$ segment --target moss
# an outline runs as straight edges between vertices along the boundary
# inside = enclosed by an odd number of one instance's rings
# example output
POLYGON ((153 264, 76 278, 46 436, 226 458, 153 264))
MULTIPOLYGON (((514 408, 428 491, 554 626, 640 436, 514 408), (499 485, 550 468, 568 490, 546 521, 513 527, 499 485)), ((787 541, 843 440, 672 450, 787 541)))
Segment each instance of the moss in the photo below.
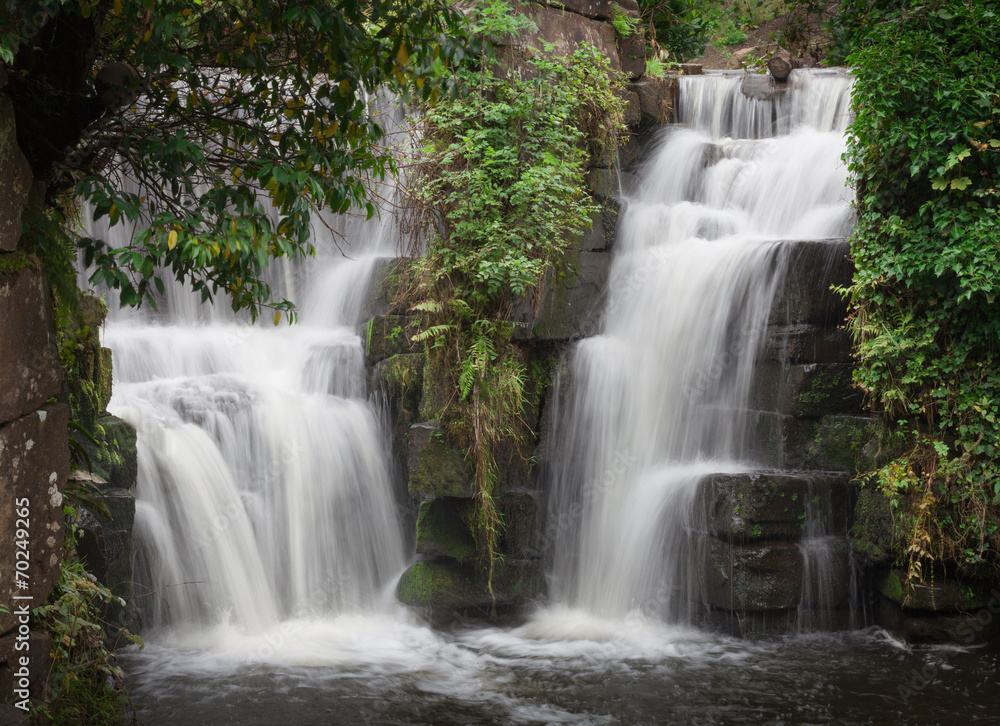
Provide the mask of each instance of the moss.
POLYGON ((371 365, 395 355, 411 353, 414 347, 411 341, 412 336, 418 332, 419 321, 415 316, 394 315, 374 316, 367 322, 363 331, 363 336, 365 340, 365 356, 366 364, 371 365))
POLYGON ((476 589, 471 580, 471 573, 464 567, 453 564, 436 561, 422 561, 414 564, 402 576, 397 587, 397 597, 403 604, 421 607, 461 607, 476 603, 476 589))
POLYGON ((4 277, 13 276, 25 269, 30 268, 39 269, 38 260, 22 251, 16 251, 8 253, 0 253, 0 277, 4 277))

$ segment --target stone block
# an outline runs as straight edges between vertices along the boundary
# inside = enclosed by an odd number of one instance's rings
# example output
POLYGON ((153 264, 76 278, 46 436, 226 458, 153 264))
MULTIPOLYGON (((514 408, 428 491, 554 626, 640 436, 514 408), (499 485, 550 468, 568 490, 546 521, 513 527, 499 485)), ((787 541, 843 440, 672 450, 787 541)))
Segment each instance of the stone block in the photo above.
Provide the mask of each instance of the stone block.
POLYGON ((376 316, 395 315, 403 315, 407 312, 408 300, 407 294, 414 282, 411 258, 382 257, 374 260, 368 286, 361 304, 359 313, 355 320, 367 320, 376 316))
POLYGON ((472 521, 474 501, 466 498, 444 497, 423 501, 419 508, 416 525, 416 554, 428 557, 444 557, 467 563, 474 563, 478 555, 478 547, 470 526, 472 521))
POLYGON ((47 285, 36 259, 20 253, 6 254, 0 253, 0 351, 0 422, 11 421, 39 408, 51 397, 59 393, 64 376, 58 352, 47 285))
POLYGON ((1000 605, 1000 593, 986 583, 970 580, 961 582, 944 577, 926 578, 925 582, 910 582, 905 571, 898 569, 890 569, 882 573, 876 581, 877 590, 884 597, 907 610, 945 612, 973 612, 983 609, 993 600, 994 605, 1000 605))
POLYGON ((618 51, 620 59, 621 68, 631 81, 638 81, 645 73, 646 69, 645 48, 644 29, 641 25, 627 37, 618 37, 618 51))
MULTIPOLYGON (((68 407, 60 403, 50 403, 36 411, 0 426, 0 521, 7 522, 6 535, 0 543, 0 572, 5 574, 0 588, 0 602, 10 607, 13 595, 31 595, 33 607, 42 604, 58 581, 64 534, 63 498, 69 467, 69 455, 67 443, 68 407), (15 582, 19 549, 15 543, 21 529, 26 533, 28 558, 28 590, 16 589, 15 582)), ((6 632, 15 623, 11 614, 0 612, 0 632, 6 632)))
POLYGON ((372 318, 364 324, 359 332, 365 347, 365 365, 371 365, 395 355, 416 352, 417 347, 412 341, 412 336, 419 332, 419 317, 406 315, 380 315, 372 318))
POLYGON ((13 104, 5 94, 0 94, 0 251, 12 251, 16 249, 22 232, 21 214, 28 200, 34 180, 31 169, 17 142, 15 118, 13 104))
POLYGON ((896 560, 895 547, 897 539, 894 520, 888 499, 873 487, 867 487, 859 491, 855 505, 851 532, 853 556, 861 562, 876 565, 888 565, 896 560))
POLYGON ((638 96, 639 104, 639 121, 638 126, 642 128, 659 127, 672 121, 678 87, 677 76, 669 75, 661 79, 648 78, 629 84, 628 88, 638 96))
POLYGON ((612 25, 574 13, 534 4, 518 6, 520 10, 534 22, 535 29, 522 32, 520 36, 514 40, 514 47, 524 50, 531 48, 541 50, 546 43, 552 46, 551 53, 558 56, 572 55, 585 42, 593 46, 610 60, 610 67, 618 71, 623 71, 616 44, 616 34, 612 25))
POLYGON ((877 607, 877 619, 879 624, 901 639, 913 643, 979 645, 995 641, 1000 633, 1000 618, 996 617, 994 609, 981 610, 977 613, 947 613, 905 610, 887 598, 880 598, 877 607))
POLYGON ((773 326, 812 324, 828 327, 836 327, 844 323, 847 312, 847 303, 841 296, 830 289, 832 285, 843 286, 851 284, 854 267, 849 257, 850 249, 848 239, 835 239, 784 243, 781 248, 786 270, 783 284, 779 289, 771 309, 769 324, 773 326))
POLYGON ((492 614, 496 608, 523 605, 543 595, 545 591, 544 575, 539 561, 508 560, 497 564, 494 570, 491 595, 481 569, 450 560, 423 560, 415 563, 402 576, 397 587, 397 597, 404 604, 417 607, 455 609, 492 614))
POLYGON ((423 498, 441 497, 446 496, 467 498, 472 496, 472 473, 465 459, 465 455, 445 434, 434 421, 411 425, 409 434, 408 467, 409 476, 408 489, 412 496, 423 498))
POLYGON ((607 283, 610 266, 610 255, 604 252, 580 252, 575 274, 563 280, 548 280, 536 315, 529 302, 522 303, 514 313, 513 320, 523 325, 514 335, 520 339, 549 340, 569 340, 593 334, 597 331, 607 292, 607 283))
POLYGON ((797 364, 774 362, 759 362, 755 367, 753 381, 751 385, 750 407, 757 410, 768 411, 799 417, 818 417, 829 414, 860 414, 865 412, 863 392, 853 386, 852 369, 849 365, 812 363, 806 364, 797 364))
POLYGON ((526 559, 542 557, 541 544, 542 537, 539 507, 535 494, 526 492, 506 493, 495 500, 504 523, 499 545, 500 551, 506 556, 518 559, 526 559))
POLYGON ((828 328, 815 325, 802 324, 796 325, 768 327, 763 345, 758 353, 758 359, 797 363, 836 363, 850 365, 853 361, 853 356, 851 336, 845 328, 828 328))
POLYGON ((371 390, 383 392, 391 400, 395 400, 419 393, 422 383, 423 372, 425 363, 425 355, 421 353, 396 354, 375 364, 372 375, 371 384, 371 390))
POLYGON ((709 604, 728 610, 743 611, 781 610, 798 607, 801 597, 803 567, 801 551, 796 543, 780 541, 761 542, 750 545, 733 545, 709 536, 706 554, 705 571, 706 597, 709 604))
POLYGON ((541 4, 560 10, 564 10, 597 20, 610 20, 613 15, 613 9, 616 5, 624 8, 628 1, 624 5, 611 0, 566 0, 562 3, 558 0, 544 0, 541 4))
POLYGON ((705 478, 700 485, 700 508, 707 513, 709 531, 716 535, 735 540, 770 539, 798 539, 801 535, 808 515, 821 516, 828 522, 831 531, 845 532, 852 505, 852 489, 847 474, 832 472, 755 471, 736 474, 716 474, 705 478))

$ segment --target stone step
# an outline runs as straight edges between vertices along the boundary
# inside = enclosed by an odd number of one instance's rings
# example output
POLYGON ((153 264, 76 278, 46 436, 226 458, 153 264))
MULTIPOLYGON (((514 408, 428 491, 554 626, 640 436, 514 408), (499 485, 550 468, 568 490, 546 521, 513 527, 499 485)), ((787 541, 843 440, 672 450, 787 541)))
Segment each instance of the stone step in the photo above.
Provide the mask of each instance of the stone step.
POLYGON ((831 239, 825 240, 790 242, 782 244, 780 254, 786 255, 786 273, 784 282, 777 294, 772 306, 769 322, 770 326, 788 326, 811 324, 826 327, 836 327, 844 322, 848 308, 841 296, 830 289, 831 285, 845 286, 851 283, 854 267, 849 257, 850 247, 848 239, 831 239))
POLYGON ((761 348, 758 352, 758 360, 797 363, 851 364, 853 361, 852 340, 849 332, 843 328, 832 328, 807 324, 772 326, 767 329, 765 339, 761 348))
POLYGON ((831 414, 862 415, 865 411, 864 393, 859 389, 854 387, 852 366, 833 363, 783 363, 766 360, 755 365, 749 404, 749 408, 799 417, 818 417, 831 414))
POLYGON ((848 473, 841 472, 761 470, 734 474, 713 474, 700 483, 699 506, 707 515, 707 530, 714 536, 734 541, 800 539, 808 517, 816 515, 825 519, 827 533, 846 534, 848 522, 853 511, 853 490, 848 473))
POLYGON ((828 415, 817 418, 800 418, 776 412, 754 411, 750 413, 749 456, 763 466, 793 469, 843 470, 861 474, 875 469, 891 457, 891 452, 881 449, 877 422, 874 417, 850 415, 828 415))

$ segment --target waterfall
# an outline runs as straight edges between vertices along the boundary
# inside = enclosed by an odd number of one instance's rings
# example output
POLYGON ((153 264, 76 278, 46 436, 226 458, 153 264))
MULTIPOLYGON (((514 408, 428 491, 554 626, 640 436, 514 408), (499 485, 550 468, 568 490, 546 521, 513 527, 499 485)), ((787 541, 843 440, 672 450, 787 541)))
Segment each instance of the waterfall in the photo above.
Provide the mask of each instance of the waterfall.
MULTIPOLYGON (((379 258, 393 255, 395 245, 390 218, 383 221, 346 217, 329 221, 343 236, 338 241, 319 220, 313 226, 316 259, 274 265, 267 275, 273 289, 297 301, 300 313, 297 324, 274 326, 268 315, 256 324, 220 305, 202 304, 187 286, 168 281, 157 310, 112 310, 103 338, 114 354, 114 396, 108 409, 137 428, 139 456, 136 514, 136 587, 147 630, 162 634, 160 640, 209 648, 239 641, 254 653, 268 655, 278 642, 290 649, 287 623, 294 622, 299 646, 316 636, 301 622, 395 611, 392 587, 406 561, 387 434, 380 409, 368 401, 361 339, 355 330, 364 311, 368 279, 379 258), (253 639, 272 635, 263 645, 253 639)), ((90 232, 124 245, 129 230, 104 227, 90 232)))
MULTIPOLYGON (((810 74, 795 72, 787 89, 769 101, 744 98, 736 74, 680 77, 679 123, 665 130, 644 169, 636 192, 624 200, 602 333, 576 344, 561 383, 564 399, 556 421, 550 524, 550 583, 556 602, 602 617, 619 618, 638 611, 674 623, 690 622, 704 605, 697 570, 705 523, 695 501, 699 483, 707 474, 747 471, 761 465, 753 456, 754 423, 748 405, 756 355, 762 343, 776 293, 782 285, 792 242, 845 236, 852 224, 847 172, 841 158, 849 108, 850 78, 840 73, 810 74)), ((822 569, 823 555, 810 556, 813 570, 822 569)))

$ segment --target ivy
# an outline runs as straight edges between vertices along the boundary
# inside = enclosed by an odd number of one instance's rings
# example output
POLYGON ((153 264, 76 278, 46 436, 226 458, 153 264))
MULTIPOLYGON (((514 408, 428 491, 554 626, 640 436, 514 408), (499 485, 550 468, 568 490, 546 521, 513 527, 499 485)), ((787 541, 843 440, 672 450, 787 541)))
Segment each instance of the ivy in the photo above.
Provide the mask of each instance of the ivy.
POLYGON ((857 270, 849 291, 852 303, 851 323, 860 360, 855 379, 887 416, 911 436, 907 453, 876 473, 881 487, 892 498, 901 532, 900 553, 914 579, 924 576, 925 565, 972 574, 1000 570, 1000 368, 997 346, 1000 324, 996 303, 1000 290, 1000 233, 997 226, 1000 180, 1000 16, 990 4, 965 0, 898 2, 850 2, 854 16, 840 24, 850 30, 855 50, 849 60, 855 67, 854 108, 848 158, 857 193, 858 220, 851 246, 857 270))
MULTIPOLYGON (((493 502, 502 458, 520 456, 524 433, 523 414, 527 407, 525 354, 514 341, 513 312, 519 304, 537 305, 545 285, 554 284, 569 271, 572 240, 590 226, 590 215, 598 209, 586 193, 585 170, 592 143, 599 149, 613 149, 623 128, 624 104, 615 94, 623 81, 597 49, 585 44, 567 58, 529 50, 528 73, 506 74, 498 63, 483 53, 477 67, 460 70, 458 80, 468 92, 426 108, 413 197, 420 211, 425 254, 418 266, 420 302, 413 308, 426 313, 424 326, 414 339, 425 344, 434 376, 448 382, 452 395, 439 414, 444 429, 467 451, 474 469, 475 529, 491 592, 503 522, 493 502)), ((486 2, 475 22, 477 31, 495 39, 531 25, 523 16, 513 15, 507 2, 486 2)))

